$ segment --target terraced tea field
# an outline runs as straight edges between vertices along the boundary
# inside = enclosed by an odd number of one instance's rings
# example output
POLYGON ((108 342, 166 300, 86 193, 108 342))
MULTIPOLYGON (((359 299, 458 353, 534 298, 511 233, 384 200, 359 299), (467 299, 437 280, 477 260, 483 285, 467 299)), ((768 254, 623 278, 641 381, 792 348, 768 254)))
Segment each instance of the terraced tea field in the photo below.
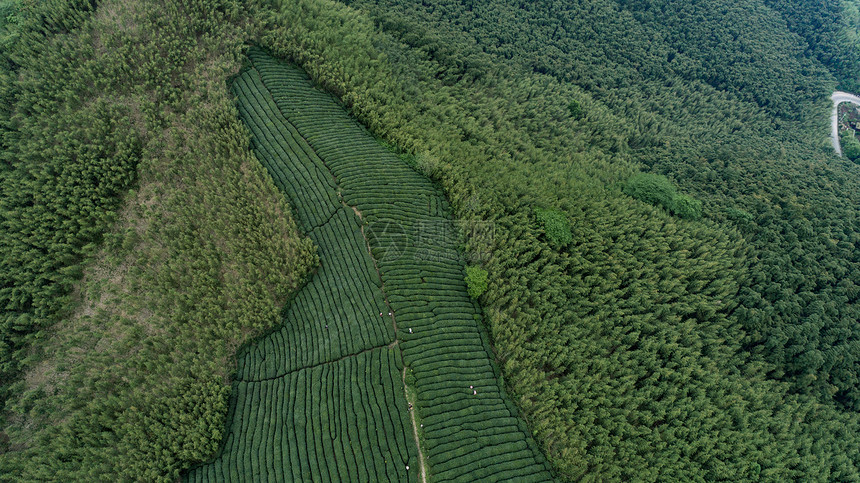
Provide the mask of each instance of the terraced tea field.
POLYGON ((283 325, 240 354, 223 449, 215 461, 191 470, 188 481, 420 481, 422 477, 415 434, 421 430, 427 478, 438 481, 552 480, 547 465, 498 383, 474 305, 466 293, 463 268, 452 235, 454 229, 444 197, 432 184, 383 147, 328 94, 318 90, 302 71, 253 48, 249 54, 251 64, 233 83, 241 116, 251 131, 255 153, 290 200, 305 231, 318 246, 322 266, 286 309, 283 325), (405 366, 414 373, 415 411, 424 428, 414 428, 405 393, 405 366))

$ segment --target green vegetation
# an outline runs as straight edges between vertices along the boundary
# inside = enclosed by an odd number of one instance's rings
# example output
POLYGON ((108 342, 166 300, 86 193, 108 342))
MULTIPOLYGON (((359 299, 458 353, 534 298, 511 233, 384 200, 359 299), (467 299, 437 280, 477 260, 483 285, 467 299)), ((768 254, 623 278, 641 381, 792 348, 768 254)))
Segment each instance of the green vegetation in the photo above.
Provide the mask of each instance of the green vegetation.
POLYGON ((213 456, 222 435, 234 349, 274 325, 287 298, 286 324, 242 352, 222 457, 190 473, 199 479, 278 474, 273 456, 288 454, 293 477, 331 478, 357 470, 369 478, 405 478, 403 462, 415 460, 398 371, 412 368, 430 475, 438 479, 550 477, 529 433, 562 479, 672 481, 852 481, 860 479, 860 172, 854 163, 834 156, 827 140, 828 96, 835 87, 858 91, 860 10, 857 1, 719 0, 541 0, 528 2, 431 0, 185 0, 176 2, 19 1, 0 27, 0 373, 5 410, 0 438, 0 480, 174 479, 180 471, 213 456), (258 154, 294 205, 290 209, 259 165, 226 88, 249 42, 298 65, 386 144, 396 146, 436 183, 436 188, 366 134, 343 139, 356 123, 294 70, 252 49, 252 64, 233 85, 258 154), (467 260, 487 273, 480 310, 494 346, 486 345, 475 300, 469 297, 461 244, 467 260), (330 448, 323 445, 363 431, 385 435, 388 446, 330 448), (316 263, 310 241, 299 236, 290 210, 318 244, 322 264, 303 290, 293 293, 316 263), (342 323, 334 340, 306 313, 334 311, 342 323), (332 413, 348 401, 384 401, 368 413, 332 413), (319 171, 278 172, 274 160, 317 164, 319 171), (264 424, 270 417, 304 430, 304 439, 280 440, 291 433, 264 424), (262 90, 241 87, 253 71, 274 97, 252 104, 262 90), (365 308, 385 312, 385 295, 397 326, 366 319, 365 308), (329 266, 371 274, 336 283, 329 266), (470 226, 493 227, 456 234, 450 215, 470 226), (294 126, 293 144, 271 125, 294 126), (362 255, 362 227, 373 258, 362 255), (508 386, 500 387, 494 354, 508 386), (258 107, 271 113, 251 121, 258 107))
POLYGON ((843 155, 852 161, 856 163, 860 162, 860 141, 858 141, 854 133, 850 131, 843 131, 840 135, 840 143, 843 151, 843 155))
POLYGON ((500 387, 464 284, 446 203, 434 187, 356 124, 332 97, 315 89, 304 73, 257 50, 250 51, 252 65, 233 83, 242 116, 252 131, 257 154, 292 201, 310 237, 320 246, 321 268, 289 306, 283 327, 251 347, 240 357, 233 424, 224 451, 214 463, 192 470, 188 479, 218 478, 231 472, 266 480, 281 470, 241 466, 260 457, 272 461, 271 447, 280 447, 294 478, 354 480, 359 479, 417 479, 419 470, 399 371, 409 366, 414 376, 415 406, 423 425, 424 451, 433 477, 442 481, 468 478, 549 480, 550 475, 539 452, 500 387), (272 395, 281 386, 333 392, 313 399, 291 390, 287 403, 272 395), (414 240, 395 251, 389 249, 405 232, 414 240), (368 256, 362 235, 380 225, 399 229, 376 230, 366 239, 373 257, 368 256), (273 428, 263 427, 261 414, 275 416, 273 428), (327 418, 315 410, 312 401, 322 401, 327 418), (351 404, 358 416, 344 415, 344 404, 351 404), (350 383, 332 384, 330 378, 350 383))
POLYGON ((793 2, 789 0, 765 0, 765 4, 780 13, 790 31, 800 36, 808 45, 808 53, 819 61, 833 73, 841 90, 860 93, 860 82, 857 74, 860 70, 860 9, 857 0, 812 0, 801 2, 793 2))
POLYGON ((583 114, 582 108, 580 103, 576 100, 572 100, 568 105, 568 109, 572 117, 576 119, 580 118, 583 114))
POLYGON ((465 280, 468 293, 473 299, 477 299, 487 290, 488 284, 487 278, 488 276, 488 272, 480 267, 470 266, 466 268, 466 273, 465 280))
POLYGON ((0 481, 172 481, 188 466, 210 457, 219 446, 224 427, 233 354, 246 339, 276 324, 281 306, 316 262, 309 240, 301 239, 286 203, 250 151, 248 136, 228 95, 225 79, 239 68, 244 30, 228 3, 208 2, 196 11, 191 3, 101 2, 94 13, 89 2, 28 4, 21 18, 21 38, 9 55, 15 81, 9 87, 13 99, 3 117, 3 162, 0 171, 0 229, 3 362, 2 386, 6 402, 0 441, 0 481))
MULTIPOLYGON (((133 182, 143 142, 137 130, 129 120, 130 112, 126 106, 89 92, 84 82, 68 82, 71 76, 86 79, 96 76, 91 67, 82 65, 80 44, 61 53, 53 46, 25 40, 16 43, 3 50, 4 81, 12 80, 14 73, 5 69, 30 71, 37 80, 26 92, 20 83, 3 83, 2 135, 2 167, 0 171, 0 214, 4 229, 0 233, 0 304, 4 309, 0 323, 0 381, 12 381, 18 376, 30 342, 43 336, 42 331, 52 323, 56 315, 68 310, 71 286, 80 276, 82 259, 92 252, 101 234, 109 226, 118 203, 117 195, 133 182)), ((67 7, 66 11, 59 10, 57 23, 45 23, 46 34, 63 29, 73 29, 89 15, 67 7)), ((9 395, 8 382, 0 387, 0 401, 9 395)), ((25 22, 21 27, 25 34, 33 35, 25 22)))
POLYGON ((677 193, 675 186, 665 176, 649 173, 639 173, 629 178, 624 188, 625 193, 641 201, 662 207, 682 218, 699 219, 702 215, 702 202, 685 195, 677 193))
POLYGON ((556 210, 536 208, 535 215, 538 221, 542 225, 547 236, 554 245, 564 246, 571 242, 573 239, 569 222, 566 215, 556 210))
POLYGON ((18 37, 17 33, 18 15, 20 8, 18 1, 4 0, 0 2, 0 48, 3 52, 7 52, 11 48, 18 37))
POLYGON ((665 176, 646 173, 641 173, 631 177, 627 182, 624 191, 631 196, 641 201, 652 204, 656 206, 661 206, 671 211, 674 204, 675 199, 678 195, 674 186, 665 176))

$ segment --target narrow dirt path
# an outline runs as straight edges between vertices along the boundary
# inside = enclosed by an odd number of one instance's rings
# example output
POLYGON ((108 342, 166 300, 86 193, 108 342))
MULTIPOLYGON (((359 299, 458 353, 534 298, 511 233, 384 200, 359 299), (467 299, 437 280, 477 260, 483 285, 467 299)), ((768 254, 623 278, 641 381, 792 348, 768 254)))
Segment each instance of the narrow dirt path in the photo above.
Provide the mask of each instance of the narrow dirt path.
POLYGON ((399 342, 396 340, 391 343, 368 348, 355 353, 347 354, 332 360, 325 361, 310 365, 300 367, 274 376, 256 379, 235 379, 238 381, 248 383, 256 383, 275 380, 289 376, 298 372, 316 368, 327 365, 332 365, 350 358, 360 356, 369 352, 385 348, 392 348, 399 342))
MULTIPOLYGON (((409 411, 412 424, 414 437, 418 451, 420 471, 421 471, 421 479, 422 483, 427 483, 426 464, 425 464, 423 452, 421 447, 417 424, 415 417, 415 410, 409 411)), ((405 365, 401 373, 403 382, 404 392, 408 403, 412 404, 414 402, 410 400, 406 383, 406 369, 405 365)))
MULTIPOLYGON (((391 308, 378 265, 376 258, 373 256, 370 245, 364 230, 363 216, 360 210, 355 206, 349 206, 338 191, 338 195, 343 206, 352 209, 358 218, 362 221, 361 232, 365 242, 367 251, 373 263, 375 270, 380 281, 380 289, 382 292, 385 304, 389 311, 393 326, 395 335, 395 340, 388 346, 391 347, 397 344, 399 349, 398 329, 396 321, 396 317, 391 308)), ((427 474, 424 454, 422 449, 418 432, 418 427, 414 409, 409 411, 413 431, 413 435, 418 453, 419 468, 420 470, 422 483, 427 483, 427 474)), ((405 363, 401 373, 404 392, 404 396, 410 406, 414 406, 415 401, 410 400, 406 382, 406 368, 405 363)), ((401 362, 403 361, 402 352, 401 350, 401 362)))

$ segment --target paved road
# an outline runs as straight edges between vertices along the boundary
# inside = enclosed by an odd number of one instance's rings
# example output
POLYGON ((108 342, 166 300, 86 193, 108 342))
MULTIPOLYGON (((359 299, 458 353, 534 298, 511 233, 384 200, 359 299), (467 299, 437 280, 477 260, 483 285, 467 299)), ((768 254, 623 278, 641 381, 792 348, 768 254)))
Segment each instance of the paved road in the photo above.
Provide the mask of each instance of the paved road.
POLYGON ((831 116, 831 140, 837 154, 841 156, 842 154, 839 138, 838 125, 838 105, 843 102, 848 102, 860 105, 860 97, 849 93, 839 91, 835 91, 831 96, 831 100, 833 100, 834 104, 831 116))

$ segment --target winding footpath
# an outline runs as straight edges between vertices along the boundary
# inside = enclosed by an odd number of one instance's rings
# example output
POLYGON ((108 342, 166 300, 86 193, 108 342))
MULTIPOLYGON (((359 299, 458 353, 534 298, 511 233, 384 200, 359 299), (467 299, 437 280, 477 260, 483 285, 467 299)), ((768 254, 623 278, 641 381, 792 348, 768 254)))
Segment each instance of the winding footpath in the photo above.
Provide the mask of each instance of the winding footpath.
POLYGON ((847 102, 860 106, 860 97, 846 92, 836 91, 830 97, 834 104, 831 114, 831 141, 836 152, 840 157, 842 153, 841 147, 839 139, 838 122, 838 106, 840 103, 847 102))

